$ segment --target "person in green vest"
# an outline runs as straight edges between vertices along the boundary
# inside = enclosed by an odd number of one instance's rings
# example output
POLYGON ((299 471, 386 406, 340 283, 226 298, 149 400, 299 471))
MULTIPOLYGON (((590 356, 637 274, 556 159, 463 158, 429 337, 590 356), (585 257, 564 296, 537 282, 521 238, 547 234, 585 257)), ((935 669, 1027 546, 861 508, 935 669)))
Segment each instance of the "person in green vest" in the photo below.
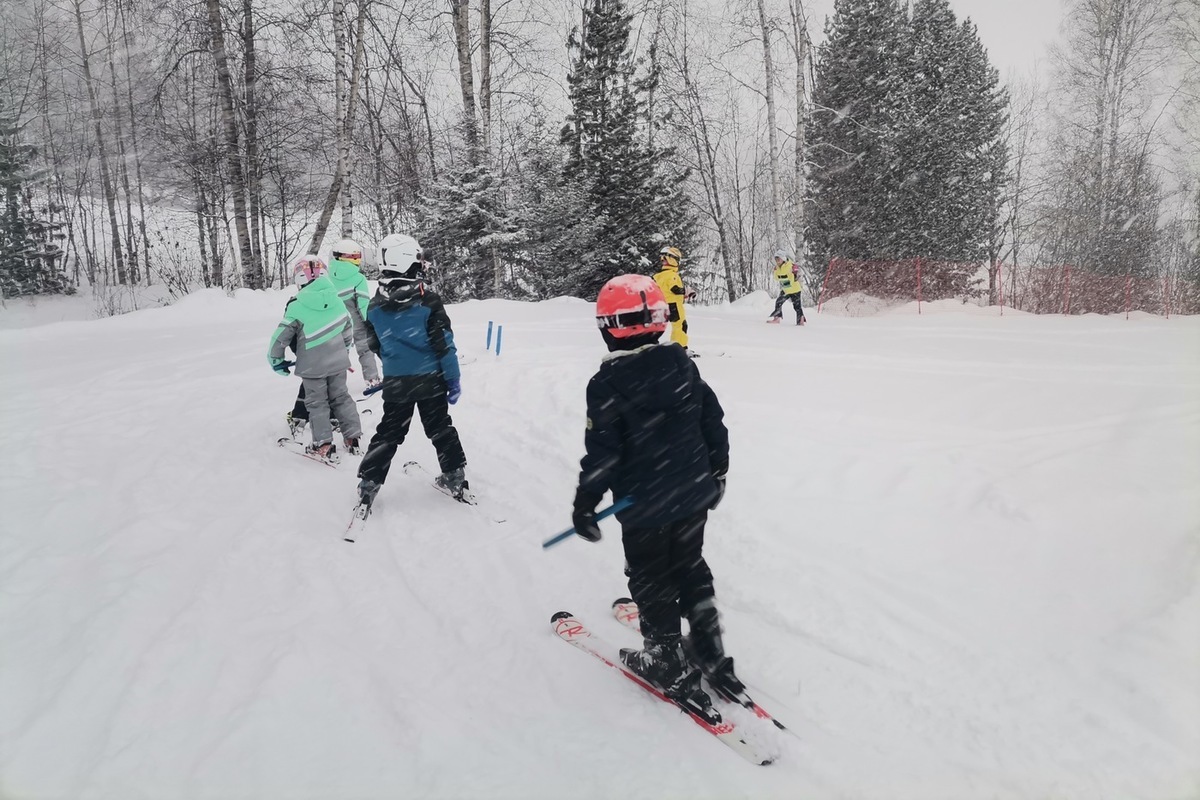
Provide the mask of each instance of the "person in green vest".
POLYGON ((293 266, 294 281, 300 289, 285 307, 284 316, 271 338, 268 353, 269 365, 278 374, 285 377, 291 373, 284 357, 289 349, 295 350, 295 372, 303 381, 304 403, 312 424, 312 443, 305 451, 327 460, 336 460, 331 414, 340 421, 345 446, 352 454, 357 453, 362 432, 356 405, 347 388, 346 373, 350 367, 348 349, 353 343, 353 328, 350 317, 334 286, 328 279, 326 265, 317 255, 304 255, 293 266))
MULTIPOLYGON (((364 379, 368 388, 378 385, 381 378, 375 355, 369 349, 364 323, 370 296, 368 283, 360 270, 363 259, 362 247, 354 240, 343 238, 333 245, 327 277, 344 303, 352 323, 355 346, 364 379)), ((305 390, 302 385, 287 421, 294 438, 303 430, 309 419, 305 401, 305 390)), ((335 429, 341 424, 335 416, 332 422, 335 429)))
POLYGON ((784 302, 791 301, 796 314, 796 325, 806 325, 806 320, 801 303, 801 295, 803 286, 799 278, 799 268, 794 264, 788 251, 780 248, 775 253, 774 257, 775 267, 773 275, 780 285, 780 293, 777 297, 773 312, 766 322, 773 324, 780 324, 783 315, 782 309, 784 302))

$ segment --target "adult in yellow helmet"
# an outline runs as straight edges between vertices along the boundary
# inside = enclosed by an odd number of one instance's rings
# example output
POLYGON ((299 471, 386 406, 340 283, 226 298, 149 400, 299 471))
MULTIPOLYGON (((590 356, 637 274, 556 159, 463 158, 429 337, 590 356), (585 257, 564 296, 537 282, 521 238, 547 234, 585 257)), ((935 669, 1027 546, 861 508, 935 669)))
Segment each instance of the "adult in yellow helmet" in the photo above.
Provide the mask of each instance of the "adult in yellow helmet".
POLYGON ((660 249, 660 270, 653 276, 668 302, 671 326, 671 341, 680 345, 687 349, 688 341, 688 330, 684 301, 695 295, 684 286, 679 275, 679 270, 682 254, 677 247, 667 246, 660 249))
POLYGON ((801 303, 801 295, 803 286, 799 279, 799 268, 794 264, 788 251, 781 249, 776 251, 774 256, 775 268, 773 274, 780 285, 780 293, 777 298, 774 309, 767 322, 774 324, 780 324, 782 317, 782 307, 785 301, 791 301, 796 314, 796 325, 806 325, 806 320, 801 303))

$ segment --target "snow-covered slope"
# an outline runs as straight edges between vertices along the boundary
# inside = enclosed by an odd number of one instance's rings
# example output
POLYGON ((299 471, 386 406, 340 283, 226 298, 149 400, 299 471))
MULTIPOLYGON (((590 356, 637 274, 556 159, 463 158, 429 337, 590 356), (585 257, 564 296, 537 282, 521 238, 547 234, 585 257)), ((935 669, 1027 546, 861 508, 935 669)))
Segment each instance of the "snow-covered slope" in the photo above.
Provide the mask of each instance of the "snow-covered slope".
MULTIPOLYGON (((625 592, 617 527, 597 546, 574 540, 544 552, 539 542, 566 526, 582 443, 584 387, 604 351, 587 303, 563 298, 534 305, 490 300, 450 307, 461 351, 477 360, 464 368, 463 399, 453 410, 481 506, 473 511, 395 469, 358 544, 340 540, 355 498, 353 464, 330 470, 274 447, 298 384, 270 372, 264 355, 284 294, 203 292, 168 307, 109 319, 0 330, 5 457, 0 468, 0 796, 7 798, 737 798, 1185 798, 1200 794, 1200 319, 1036 317, 939 303, 861 319, 812 314, 809 327, 765 326, 766 300, 689 312, 701 369, 725 405, 733 445, 728 497, 711 519, 706 545, 738 670, 801 739, 775 736, 776 764, 752 768, 673 711, 551 635, 550 614, 566 608, 611 639, 635 642, 607 613, 611 599, 625 592), (502 356, 483 352, 487 321, 505 325, 502 356)), ((437 463, 418 428, 398 458, 437 463)))

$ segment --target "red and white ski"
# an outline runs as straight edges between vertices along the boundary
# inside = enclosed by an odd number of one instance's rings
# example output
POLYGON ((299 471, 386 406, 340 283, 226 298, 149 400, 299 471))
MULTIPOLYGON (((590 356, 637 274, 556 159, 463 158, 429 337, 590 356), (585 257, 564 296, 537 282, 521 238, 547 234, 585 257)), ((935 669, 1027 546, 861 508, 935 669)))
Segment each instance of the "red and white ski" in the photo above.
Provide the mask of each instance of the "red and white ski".
POLYGON ((340 462, 336 449, 331 457, 327 458, 307 451, 306 445, 302 442, 295 440, 290 437, 280 437, 277 442, 280 447, 294 453, 332 468, 336 468, 340 462))
MULTIPOLYGON (((640 633, 640 617, 637 603, 630 598, 623 597, 613 601, 612 610, 615 618, 624 625, 634 631, 640 633)), ((732 696, 714 690, 714 694, 721 698, 744 707, 752 711, 758 718, 768 720, 778 729, 791 732, 785 725, 764 709, 746 693, 732 696)))
POLYGON ((752 744, 746 740, 733 722, 724 721, 716 710, 710 707, 704 708, 692 703, 670 697, 631 671, 621 662, 617 648, 594 635, 578 619, 568 612, 560 610, 551 619, 551 625, 556 635, 576 648, 588 653, 619 672, 653 696, 678 708, 689 716, 695 723, 750 762, 757 765, 771 764, 772 759, 762 753, 752 744))

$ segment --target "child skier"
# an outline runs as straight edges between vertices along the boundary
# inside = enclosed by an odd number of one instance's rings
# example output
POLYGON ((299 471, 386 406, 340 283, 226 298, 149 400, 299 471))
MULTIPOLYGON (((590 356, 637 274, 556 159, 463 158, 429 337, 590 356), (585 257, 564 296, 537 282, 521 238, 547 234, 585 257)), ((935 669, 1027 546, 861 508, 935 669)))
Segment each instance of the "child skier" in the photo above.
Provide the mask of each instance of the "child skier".
POLYGON ((303 379, 306 407, 312 423, 312 444, 305 450, 328 460, 336 459, 332 438, 331 411, 340 422, 345 445, 350 452, 357 452, 361 431, 360 422, 355 403, 346 386, 346 372, 350 365, 346 349, 352 344, 352 326, 344 304, 326 276, 326 264, 316 255, 305 255, 293 265, 294 280, 300 291, 286 305, 283 319, 270 340, 268 359, 273 370, 282 376, 290 374, 283 358, 288 348, 294 349, 296 374, 303 379))
POLYGON ((699 674, 688 668, 688 659, 705 673, 715 691, 733 696, 745 691, 723 650, 712 576, 702 552, 706 516, 722 500, 729 461, 728 435, 719 401, 683 348, 673 343, 657 344, 669 321, 668 303, 653 279, 640 275, 619 275, 600 290, 595 315, 609 352, 587 387, 587 423, 585 446, 572 520, 577 534, 594 543, 602 538, 594 513, 605 492, 634 498, 631 506, 616 515, 621 523, 630 593, 638 605, 645 645, 643 650, 622 649, 620 658, 630 669, 673 696, 686 696, 706 705, 710 699, 698 686, 699 674), (689 619, 689 636, 686 646, 681 634, 681 616, 689 619))
MULTIPOLYGON (((363 377, 368 386, 378 385, 380 378, 375 358, 369 349, 363 324, 369 300, 369 287, 359 268, 362 262, 362 247, 352 239, 343 239, 334 244, 328 277, 344 303, 353 325, 354 342, 358 355, 363 377)), ((294 437, 305 425, 310 418, 304 402, 305 391, 302 385, 292 411, 286 416, 294 437)), ((336 427, 339 423, 335 415, 333 423, 336 427)))
POLYGON ((664 295, 669 306, 670 315, 669 319, 672 328, 671 341, 688 349, 688 328, 684 303, 694 295, 685 288, 679 274, 682 253, 677 247, 663 247, 660 251, 660 271, 654 275, 654 279, 664 295))
POLYGON ((439 488, 461 501, 469 487, 464 475, 466 458, 447 408, 461 397, 460 369, 450 321, 440 297, 424 285, 425 266, 420 245, 411 235, 391 234, 380 243, 381 271, 378 291, 370 302, 365 321, 366 338, 372 351, 380 355, 383 365, 383 417, 359 468, 359 502, 368 509, 387 475, 398 446, 405 440, 415 411, 419 411, 423 428, 436 450, 441 474, 435 481, 439 488))
POLYGON ((803 287, 799 279, 799 268, 793 263, 789 252, 783 249, 776 251, 774 259, 776 265, 773 274, 780 285, 780 293, 776 301, 774 309, 767 322, 774 324, 779 324, 782 318, 782 307, 785 301, 791 301, 796 314, 796 324, 800 326, 807 324, 801 304, 801 295, 803 287))

